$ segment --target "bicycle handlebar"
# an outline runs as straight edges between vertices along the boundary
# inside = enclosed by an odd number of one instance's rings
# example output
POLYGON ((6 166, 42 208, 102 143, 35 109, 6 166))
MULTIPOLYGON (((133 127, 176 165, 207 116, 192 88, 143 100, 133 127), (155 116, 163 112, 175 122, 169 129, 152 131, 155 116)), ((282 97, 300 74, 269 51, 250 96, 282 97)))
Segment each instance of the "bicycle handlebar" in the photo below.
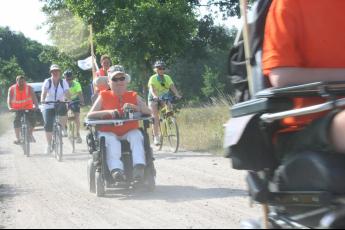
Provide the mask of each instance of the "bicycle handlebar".
POLYGON ((44 101, 46 102, 41 102, 41 104, 68 104, 72 102, 73 101, 44 101))
POLYGON ((27 109, 23 110, 23 109, 16 110, 13 109, 9 111, 12 112, 23 112, 27 113, 32 111, 36 111, 33 109, 27 109))

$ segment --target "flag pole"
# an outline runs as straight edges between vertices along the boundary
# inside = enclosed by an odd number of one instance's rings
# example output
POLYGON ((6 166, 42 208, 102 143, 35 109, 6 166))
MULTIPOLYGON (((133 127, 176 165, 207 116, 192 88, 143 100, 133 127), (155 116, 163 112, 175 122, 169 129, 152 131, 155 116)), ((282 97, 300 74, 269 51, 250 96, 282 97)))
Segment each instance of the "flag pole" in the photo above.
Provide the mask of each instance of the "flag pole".
POLYGON ((246 67, 247 71, 247 75, 249 90, 251 97, 255 96, 254 95, 254 94, 253 74, 250 62, 251 55, 250 45, 249 30, 248 26, 247 9, 247 0, 240 0, 240 5, 241 13, 243 20, 243 31, 242 29, 243 35, 244 47, 245 51, 246 67))
POLYGON ((98 68, 95 58, 94 50, 93 37, 93 28, 92 24, 89 25, 90 35, 90 40, 89 38, 90 42, 91 51, 92 63, 92 76, 94 80, 96 77, 96 71, 97 71, 98 71, 98 68), (97 69, 97 70, 96 70, 96 67, 97 69))

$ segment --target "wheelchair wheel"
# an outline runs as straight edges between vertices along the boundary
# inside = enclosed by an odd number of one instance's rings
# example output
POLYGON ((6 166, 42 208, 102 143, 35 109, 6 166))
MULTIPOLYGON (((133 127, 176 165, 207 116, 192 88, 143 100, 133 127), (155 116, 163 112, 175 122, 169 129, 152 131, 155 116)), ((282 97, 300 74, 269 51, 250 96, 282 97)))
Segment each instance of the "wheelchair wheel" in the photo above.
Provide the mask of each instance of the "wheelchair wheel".
POLYGON ((87 176, 89 188, 89 191, 92 193, 96 193, 95 177, 96 169, 94 165, 93 166, 93 161, 91 158, 88 162, 87 167, 87 176))
POLYGON ((145 186, 149 192, 153 192, 155 190, 156 184, 155 180, 156 176, 156 172, 154 166, 152 165, 148 166, 147 166, 145 170, 144 183, 145 186))
POLYGON ((97 197, 103 197, 105 193, 104 182, 102 176, 100 172, 96 172, 95 175, 96 192, 97 197))

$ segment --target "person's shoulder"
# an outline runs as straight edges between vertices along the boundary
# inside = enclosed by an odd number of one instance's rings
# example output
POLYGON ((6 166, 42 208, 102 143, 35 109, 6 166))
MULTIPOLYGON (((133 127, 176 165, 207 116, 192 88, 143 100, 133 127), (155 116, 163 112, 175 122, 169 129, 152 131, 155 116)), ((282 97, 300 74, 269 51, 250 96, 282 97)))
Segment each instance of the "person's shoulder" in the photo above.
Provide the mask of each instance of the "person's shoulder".
POLYGON ((9 87, 10 90, 16 87, 16 84, 14 84, 9 87))
POLYGON ((48 88, 48 84, 50 80, 51 82, 51 78, 46 78, 43 82, 43 83, 42 87, 47 88, 48 88))

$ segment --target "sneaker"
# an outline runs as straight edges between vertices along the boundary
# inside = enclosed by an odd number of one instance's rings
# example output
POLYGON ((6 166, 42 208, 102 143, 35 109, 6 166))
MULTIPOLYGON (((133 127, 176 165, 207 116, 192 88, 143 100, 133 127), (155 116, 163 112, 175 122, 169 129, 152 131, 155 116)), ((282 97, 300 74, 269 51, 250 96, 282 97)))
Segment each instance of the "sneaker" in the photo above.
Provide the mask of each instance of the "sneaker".
POLYGON ((15 140, 13 143, 16 145, 18 145, 22 144, 21 140, 15 140))
POLYGON ((145 167, 145 165, 143 164, 138 164, 134 166, 133 171, 133 180, 136 181, 142 181, 144 177, 145 167))
POLYGON ((113 179, 117 182, 120 182, 125 181, 126 178, 125 177, 123 170, 119 169, 115 169, 111 171, 111 175, 113 179))
POLYGON ((154 145, 158 146, 159 145, 161 144, 160 137, 159 136, 155 136, 154 139, 154 145))

